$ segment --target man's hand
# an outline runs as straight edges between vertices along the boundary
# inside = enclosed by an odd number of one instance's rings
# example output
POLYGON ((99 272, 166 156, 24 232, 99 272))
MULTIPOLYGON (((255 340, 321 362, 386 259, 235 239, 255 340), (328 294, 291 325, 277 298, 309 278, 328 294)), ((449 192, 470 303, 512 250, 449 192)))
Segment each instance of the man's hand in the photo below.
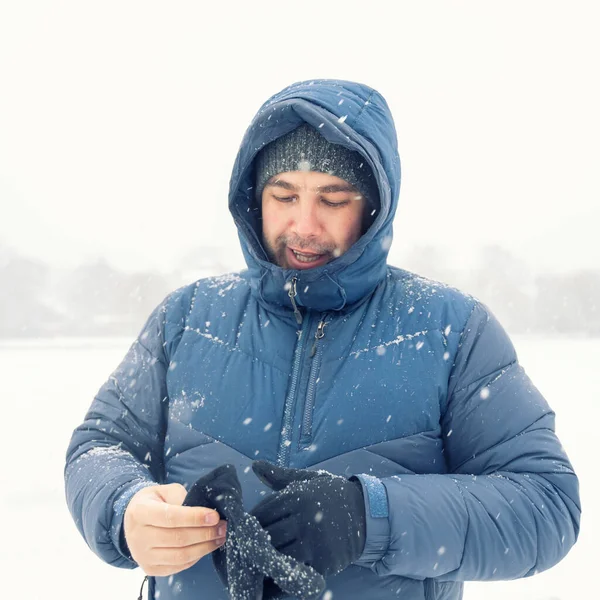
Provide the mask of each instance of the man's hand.
POLYGON ((322 471, 282 468, 263 461, 255 461, 251 467, 260 480, 276 492, 263 499, 251 512, 270 535, 272 543, 277 550, 311 566, 324 576, 334 574, 344 569, 361 556, 365 544, 366 530, 366 519, 362 487, 359 480, 351 480, 322 471))
POLYGON ((225 543, 226 521, 221 521, 217 511, 203 507, 181 506, 188 492, 180 483, 161 485, 144 488, 136 493, 129 502, 124 517, 124 531, 127 545, 133 558, 148 576, 168 576, 189 568, 205 555, 210 553, 225 543))

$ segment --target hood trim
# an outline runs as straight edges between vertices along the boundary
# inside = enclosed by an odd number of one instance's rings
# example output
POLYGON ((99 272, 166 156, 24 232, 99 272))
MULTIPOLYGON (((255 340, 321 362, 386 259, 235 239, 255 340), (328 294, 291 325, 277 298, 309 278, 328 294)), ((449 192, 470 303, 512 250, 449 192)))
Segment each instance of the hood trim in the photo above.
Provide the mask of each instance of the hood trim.
MULTIPOLYGON (((241 145, 230 183, 230 209, 238 230, 239 237, 252 281, 251 289, 259 301, 268 309, 271 304, 291 310, 285 284, 295 276, 298 280, 297 304, 309 309, 340 311, 368 296, 386 275, 387 255, 391 241, 393 215, 395 210, 390 183, 378 147, 366 137, 354 129, 359 122, 369 120, 366 116, 372 106, 371 101, 376 92, 366 86, 359 86, 365 97, 354 95, 363 105, 351 119, 333 113, 316 103, 294 95, 291 86, 264 104, 248 128, 241 145), (348 251, 338 258, 316 269, 298 270, 285 269, 269 262, 258 229, 260 222, 256 215, 249 215, 253 200, 253 164, 256 156, 265 145, 294 129, 304 122, 312 125, 330 142, 340 144, 358 153, 367 161, 376 179, 380 195, 380 210, 370 227, 348 251)), ((317 88, 327 94, 330 83, 326 82, 317 88)), ((335 95, 339 96, 340 86, 335 85, 335 95)), ((395 148, 395 131, 390 120, 391 130, 394 134, 395 148)))

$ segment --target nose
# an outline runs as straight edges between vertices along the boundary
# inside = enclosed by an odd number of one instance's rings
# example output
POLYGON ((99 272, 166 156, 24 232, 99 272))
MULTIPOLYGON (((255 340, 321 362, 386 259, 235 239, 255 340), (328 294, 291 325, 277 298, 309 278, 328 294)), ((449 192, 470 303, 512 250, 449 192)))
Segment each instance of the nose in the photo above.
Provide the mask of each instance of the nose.
POLYGON ((297 235, 304 238, 314 237, 319 235, 321 227, 319 219, 317 206, 312 202, 298 202, 294 225, 297 235))

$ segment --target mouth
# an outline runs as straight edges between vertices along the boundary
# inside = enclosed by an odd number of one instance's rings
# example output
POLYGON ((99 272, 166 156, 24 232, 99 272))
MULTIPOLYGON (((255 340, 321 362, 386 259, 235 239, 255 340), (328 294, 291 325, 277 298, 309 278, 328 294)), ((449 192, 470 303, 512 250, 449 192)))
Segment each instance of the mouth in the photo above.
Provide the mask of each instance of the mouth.
POLYGON ((286 250, 288 264, 295 269, 304 269, 313 268, 320 266, 328 261, 329 254, 320 254, 298 250, 287 247, 286 250))

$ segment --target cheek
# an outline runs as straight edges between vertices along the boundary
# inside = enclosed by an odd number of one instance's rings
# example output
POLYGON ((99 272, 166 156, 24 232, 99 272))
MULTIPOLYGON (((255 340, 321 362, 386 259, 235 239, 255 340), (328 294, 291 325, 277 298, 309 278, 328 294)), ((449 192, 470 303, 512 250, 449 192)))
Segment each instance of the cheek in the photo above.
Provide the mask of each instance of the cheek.
POLYGON ((344 242, 345 249, 347 249, 359 239, 362 231, 362 224, 361 215, 357 215, 353 213, 346 216, 346 217, 340 225, 338 229, 338 240, 344 242))
POLYGON ((275 213, 271 212, 263 216, 263 233, 267 239, 273 239, 280 235, 281 231, 284 227, 284 221, 281 216, 275 213))
POLYGON ((263 236, 265 239, 273 244, 277 238, 285 232, 288 219, 284 210, 268 201, 263 204, 263 213, 262 224, 263 236))

